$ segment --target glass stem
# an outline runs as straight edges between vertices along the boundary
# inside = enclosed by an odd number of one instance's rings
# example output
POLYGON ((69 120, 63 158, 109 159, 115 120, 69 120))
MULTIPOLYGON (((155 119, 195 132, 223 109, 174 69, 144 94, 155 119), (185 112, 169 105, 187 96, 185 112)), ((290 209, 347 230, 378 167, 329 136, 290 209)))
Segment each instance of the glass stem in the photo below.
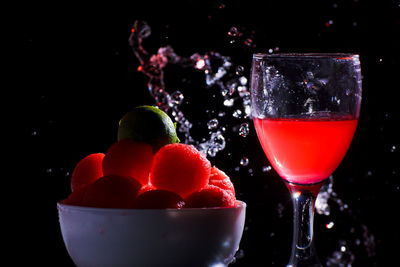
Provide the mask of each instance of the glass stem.
POLYGON ((293 219, 293 237, 291 257, 287 267, 296 267, 309 266, 316 267, 322 266, 315 251, 313 239, 314 206, 317 195, 322 184, 307 186, 298 185, 287 183, 288 188, 290 192, 293 203, 294 212, 293 219))

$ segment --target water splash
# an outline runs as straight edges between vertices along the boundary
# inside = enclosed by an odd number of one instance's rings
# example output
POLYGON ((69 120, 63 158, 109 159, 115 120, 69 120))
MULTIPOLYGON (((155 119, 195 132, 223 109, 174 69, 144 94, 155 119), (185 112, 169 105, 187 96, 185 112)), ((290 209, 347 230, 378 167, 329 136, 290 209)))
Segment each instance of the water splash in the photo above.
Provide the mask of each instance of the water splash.
MULTIPOLYGON (((175 53, 171 46, 162 47, 158 49, 157 54, 150 55, 142 45, 143 40, 151 35, 151 28, 145 21, 136 21, 133 25, 129 39, 129 43, 140 64, 137 70, 149 77, 148 89, 155 102, 155 105, 164 111, 170 114, 177 124, 177 130, 180 134, 180 138, 182 142, 193 145, 205 154, 211 157, 215 157, 217 153, 225 148, 226 143, 222 127, 217 119, 213 118, 208 121, 207 126, 210 131, 207 139, 200 141, 193 138, 190 132, 194 124, 186 117, 181 108, 185 98, 184 93, 180 91, 169 92, 165 85, 164 78, 164 68, 169 64, 174 64, 184 68, 191 68, 204 72, 205 82, 205 87, 210 88, 215 88, 222 97, 222 105, 228 108, 235 107, 237 102, 242 103, 242 105, 232 112, 232 116, 239 119, 248 119, 250 116, 250 93, 247 87, 248 80, 243 74, 245 70, 243 66, 238 66, 234 68, 230 57, 221 54, 217 52, 211 51, 204 54, 195 53, 188 57, 183 57, 175 53)), ((229 35, 233 37, 242 36, 237 28, 233 27, 229 30, 229 35)), ((243 124, 239 133, 243 138, 248 135, 249 130, 243 124)), ((219 112, 218 117, 222 118, 226 116, 227 112, 219 112)))
POLYGON ((334 192, 333 191, 333 178, 334 177, 330 176, 328 182, 322 186, 315 203, 315 209, 318 214, 326 215, 326 216, 330 215, 330 207, 328 203, 329 199, 333 196, 334 192))
MULTIPOLYGON (((376 247, 374 235, 372 234, 370 230, 365 224, 361 224, 354 215, 353 211, 349 207, 338 195, 333 189, 333 177, 332 174, 329 178, 327 183, 323 185, 317 198, 315 205, 315 209, 318 214, 330 217, 332 209, 337 212, 340 212, 340 216, 346 216, 350 229, 350 233, 356 232, 361 236, 362 242, 356 235, 351 234, 347 241, 343 240, 339 240, 339 249, 333 252, 332 255, 327 258, 326 262, 326 266, 345 267, 351 267, 356 256, 353 250, 362 244, 370 258, 375 256, 376 247)), ((325 226, 326 230, 329 231, 335 227, 335 223, 332 217, 331 219, 325 226)))

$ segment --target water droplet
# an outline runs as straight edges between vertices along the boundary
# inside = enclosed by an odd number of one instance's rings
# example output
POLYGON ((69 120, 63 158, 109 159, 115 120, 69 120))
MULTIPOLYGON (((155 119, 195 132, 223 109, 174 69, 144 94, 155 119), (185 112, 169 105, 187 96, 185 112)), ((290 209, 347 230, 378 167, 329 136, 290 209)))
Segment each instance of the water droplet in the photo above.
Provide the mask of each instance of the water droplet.
POLYGON ((228 33, 229 36, 236 37, 239 33, 238 29, 236 28, 238 27, 231 27, 229 32, 228 33))
POLYGON ((236 75, 242 75, 244 71, 244 67, 240 65, 239 64, 236 68, 236 72, 235 70, 236 75))
POLYGON ((226 96, 229 92, 230 91, 226 88, 222 88, 221 90, 221 94, 222 96, 226 96))
POLYGON ((339 106, 341 102, 341 99, 336 96, 332 96, 331 98, 331 102, 334 103, 338 104, 339 106))
POLYGON ((397 146, 393 145, 390 150, 390 152, 395 152, 396 151, 396 147, 397 146))
POLYGON ((226 84, 226 89, 228 90, 228 94, 231 96, 236 90, 237 84, 237 82, 236 82, 232 80, 233 81, 228 81, 226 84))
POLYGON ((138 38, 144 39, 151 35, 151 29, 150 27, 146 22, 142 21, 137 21, 137 23, 136 21, 133 29, 132 27, 132 32, 137 32, 138 38))
POLYGON ((253 40, 251 38, 247 38, 244 42, 245 45, 249 47, 252 46, 253 40))
POLYGON ((247 157, 243 157, 240 161, 240 165, 243 166, 247 166, 249 162, 249 159, 247 157))
POLYGON ((244 107, 245 115, 244 117, 247 118, 250 116, 251 112, 251 106, 249 105, 247 105, 244 107))
POLYGON ((271 48, 267 51, 271 54, 273 53, 273 49, 271 48))
POLYGON ((263 166, 262 169, 263 172, 268 172, 272 170, 272 167, 270 166, 263 166))
POLYGON ((243 112, 239 109, 237 110, 235 110, 232 115, 232 116, 236 118, 240 118, 242 113, 243 112))
POLYGON ((207 123, 208 129, 215 129, 217 128, 219 123, 217 119, 213 118, 215 119, 212 119, 207 123))
POLYGON ((183 104, 182 103, 184 99, 184 95, 179 91, 175 91, 175 92, 171 94, 171 100, 172 100, 171 102, 177 105, 183 104))
POLYGON ((248 80, 247 79, 247 78, 243 76, 239 78, 239 80, 240 84, 244 86, 245 85, 246 85, 248 80))
POLYGON ((242 123, 239 128, 239 135, 243 137, 247 137, 249 133, 250 129, 249 131, 249 127, 248 123, 242 123))
POLYGON ((225 112, 221 111, 218 113, 218 117, 224 117, 225 116, 225 112))
POLYGON ((208 155, 212 157, 215 157, 217 153, 225 148, 226 142, 224 137, 221 132, 222 131, 218 131, 216 132, 212 132, 209 140, 199 144, 199 150, 203 153, 208 155))
POLYGON ((33 136, 37 136, 38 132, 35 130, 33 131, 32 131, 31 135, 33 136))
POLYGON ((326 27, 330 27, 333 23, 333 20, 330 20, 326 22, 325 25, 326 27))
POLYGON ((249 96, 250 94, 250 92, 248 91, 246 86, 238 86, 237 89, 238 92, 240 97, 244 98, 245 97, 249 96))
POLYGON ((228 99, 224 100, 223 105, 229 107, 233 106, 234 102, 234 101, 233 97, 232 99, 228 99))
POLYGON ((330 229, 334 226, 334 222, 330 221, 332 222, 328 222, 330 223, 326 224, 326 228, 329 229, 330 229))
POLYGON ((203 69, 205 67, 205 63, 204 59, 198 59, 196 62, 195 67, 198 69, 203 69))

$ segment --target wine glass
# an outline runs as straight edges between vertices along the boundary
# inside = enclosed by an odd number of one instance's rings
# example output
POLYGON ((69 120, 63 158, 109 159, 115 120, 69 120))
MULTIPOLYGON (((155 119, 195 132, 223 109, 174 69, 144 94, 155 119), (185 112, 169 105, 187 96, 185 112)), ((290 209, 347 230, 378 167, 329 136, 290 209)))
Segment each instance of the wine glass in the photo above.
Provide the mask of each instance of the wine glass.
POLYGON ((259 140, 268 159, 273 167, 285 182, 290 192, 294 207, 294 227, 291 257, 287 266, 322 266, 315 251, 313 240, 313 222, 315 201, 321 186, 339 165, 348 150, 358 122, 361 100, 361 73, 359 55, 334 53, 333 54, 317 53, 301 54, 297 53, 279 54, 267 54, 259 53, 253 55, 251 78, 251 99, 252 117, 259 140))

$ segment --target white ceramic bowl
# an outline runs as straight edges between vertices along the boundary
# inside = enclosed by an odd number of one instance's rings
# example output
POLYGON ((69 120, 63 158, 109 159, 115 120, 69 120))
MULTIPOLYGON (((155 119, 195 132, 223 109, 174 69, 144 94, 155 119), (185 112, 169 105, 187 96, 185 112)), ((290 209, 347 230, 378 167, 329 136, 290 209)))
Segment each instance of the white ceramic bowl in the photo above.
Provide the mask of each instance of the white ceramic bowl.
POLYGON ((78 267, 113 266, 188 266, 192 267, 199 266, 226 266, 233 260, 235 253, 238 249, 244 226, 246 204, 239 201, 238 207, 232 208, 169 209, 142 210, 126 209, 108 209, 73 206, 60 203, 57 204, 62 235, 67 249, 73 261, 78 267))

